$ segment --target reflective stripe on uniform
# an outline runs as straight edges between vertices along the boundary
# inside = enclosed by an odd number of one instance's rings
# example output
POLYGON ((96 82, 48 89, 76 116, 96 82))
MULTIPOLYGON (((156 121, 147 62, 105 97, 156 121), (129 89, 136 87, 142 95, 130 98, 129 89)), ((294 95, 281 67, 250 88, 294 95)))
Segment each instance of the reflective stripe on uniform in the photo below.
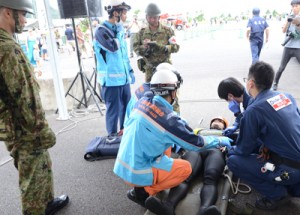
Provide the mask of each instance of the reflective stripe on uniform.
POLYGON ((147 174, 152 173, 152 168, 143 170, 136 170, 134 169, 128 164, 123 161, 118 157, 117 159, 120 164, 131 172, 135 174, 147 174))
POLYGON ((108 74, 109 77, 120 77, 125 76, 125 74, 108 74))

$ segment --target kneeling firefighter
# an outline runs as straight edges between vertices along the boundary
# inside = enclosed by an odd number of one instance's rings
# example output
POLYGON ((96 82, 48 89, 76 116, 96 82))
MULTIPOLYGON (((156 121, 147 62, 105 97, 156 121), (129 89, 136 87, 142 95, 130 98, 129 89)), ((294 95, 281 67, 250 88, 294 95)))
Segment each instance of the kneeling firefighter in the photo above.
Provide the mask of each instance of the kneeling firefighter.
POLYGON ((127 196, 129 199, 157 214, 174 214, 175 207, 182 198, 184 198, 187 192, 187 184, 182 182, 186 180, 192 172, 193 167, 189 161, 182 159, 174 159, 165 153, 174 143, 187 150, 196 151, 203 151, 221 146, 230 146, 231 139, 227 137, 203 136, 194 134, 193 129, 173 111, 172 103, 174 102, 178 85, 178 80, 176 75, 170 70, 164 70, 156 71, 151 79, 150 86, 151 91, 145 94, 142 98, 138 100, 124 126, 124 132, 113 171, 128 184, 134 188, 128 191, 127 196), (163 206, 167 205, 167 211, 160 207, 162 211, 156 211, 156 205, 161 203, 153 196, 159 192, 171 188, 168 200, 163 206))
MULTIPOLYGON (((166 200, 161 200, 155 197, 147 198, 148 209, 153 212, 159 215, 163 215, 174 214, 174 209, 180 200, 185 197, 193 180, 198 177, 203 168, 203 185, 200 194, 200 208, 196 215, 221 215, 221 213, 215 205, 218 195, 218 181, 222 174, 225 166, 225 155, 220 149, 216 148, 211 148, 202 152, 191 151, 185 152, 181 158, 190 162, 192 167, 192 172, 190 176, 178 186, 171 189, 168 196, 166 200)), ((228 121, 224 117, 218 116, 211 120, 209 129, 198 128, 194 129, 194 133, 198 135, 211 135, 220 136, 222 135, 222 131, 228 127, 228 121)))

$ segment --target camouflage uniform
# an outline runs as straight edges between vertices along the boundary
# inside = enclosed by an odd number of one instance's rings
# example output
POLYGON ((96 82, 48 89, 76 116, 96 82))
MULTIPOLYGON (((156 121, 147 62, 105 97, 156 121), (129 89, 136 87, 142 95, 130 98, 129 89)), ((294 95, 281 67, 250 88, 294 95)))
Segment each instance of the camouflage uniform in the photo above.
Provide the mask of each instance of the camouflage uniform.
POLYGON ((23 214, 30 215, 43 215, 48 202, 54 199, 53 186, 53 179, 51 167, 51 160, 47 149, 53 146, 56 140, 55 135, 49 127, 47 123, 39 94, 39 86, 34 75, 33 69, 18 43, 14 41, 10 34, 2 29, 0 29, 0 97, 0 141, 5 141, 6 146, 11 155, 14 159, 14 163, 19 172, 19 185, 21 193, 23 214))
MULTIPOLYGON (((170 28, 159 23, 159 26, 156 32, 152 32, 149 27, 143 28, 136 35, 134 40, 133 47, 135 52, 138 56, 142 56, 145 63, 143 68, 143 72, 145 72, 145 82, 150 82, 153 74, 153 70, 161 63, 166 62, 171 64, 171 53, 175 53, 179 51, 180 46, 177 44, 172 44, 168 41, 175 35, 174 30, 170 28), (142 42, 146 39, 151 39, 149 40, 154 41, 159 45, 154 47, 146 50, 142 42)), ((179 113, 179 105, 176 98, 176 103, 174 106, 174 110, 179 113)))

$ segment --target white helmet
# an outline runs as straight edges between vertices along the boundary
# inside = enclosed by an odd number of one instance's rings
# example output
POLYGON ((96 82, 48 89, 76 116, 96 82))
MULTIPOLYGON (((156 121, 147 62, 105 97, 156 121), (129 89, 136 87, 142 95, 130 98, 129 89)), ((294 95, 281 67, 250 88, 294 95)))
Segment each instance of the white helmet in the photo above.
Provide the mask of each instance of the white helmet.
POLYGON ((178 87, 178 81, 177 77, 173 71, 166 69, 160 69, 155 72, 151 79, 150 85, 150 89, 154 91, 155 94, 160 95, 168 95, 169 93, 169 91, 173 91, 177 89, 178 87))
POLYGON ((156 70, 160 70, 165 69, 173 71, 177 71, 175 67, 169 63, 163 62, 165 63, 160 63, 156 68, 156 70))
POLYGON ((177 88, 180 88, 180 86, 183 82, 183 80, 180 74, 177 70, 172 64, 165 62, 164 63, 160 63, 155 69, 155 71, 167 69, 165 70, 171 70, 177 77, 178 82, 177 84, 177 88))
POLYGON ((105 9, 109 14, 115 10, 130 10, 131 8, 131 6, 127 5, 124 1, 120 0, 110 0, 110 2, 106 7, 105 5, 105 9))

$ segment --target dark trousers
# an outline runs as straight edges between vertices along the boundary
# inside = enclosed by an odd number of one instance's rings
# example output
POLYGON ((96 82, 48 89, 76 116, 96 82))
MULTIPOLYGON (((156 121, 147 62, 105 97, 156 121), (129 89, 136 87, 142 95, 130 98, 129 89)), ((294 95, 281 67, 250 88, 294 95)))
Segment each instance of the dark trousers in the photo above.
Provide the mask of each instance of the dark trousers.
POLYGON ((277 84, 278 84, 280 78, 288 63, 292 57, 296 57, 296 58, 300 64, 300 49, 298 48, 286 48, 285 46, 283 53, 281 61, 280 66, 276 74, 274 82, 277 84))
POLYGON ((296 197, 300 197, 300 169, 295 169, 282 164, 283 165, 275 166, 275 171, 269 171, 262 173, 261 169, 266 163, 257 159, 257 154, 252 154, 248 156, 232 155, 228 158, 227 163, 228 167, 233 173, 236 176, 243 180, 253 188, 269 199, 273 200, 277 200, 289 194, 296 197), (289 176, 288 180, 277 181, 280 176, 284 172, 288 172, 289 176))
POLYGON ((102 86, 102 98, 104 99, 106 106, 106 128, 109 136, 110 135, 115 134, 118 132, 117 127, 119 121, 120 129, 120 130, 123 129, 124 119, 125 117, 126 107, 131 97, 130 84, 125 84, 127 85, 120 86, 116 86, 110 87, 102 86))
POLYGON ((257 63, 255 62, 259 61, 259 59, 261 51, 263 45, 263 41, 259 41, 255 40, 254 41, 250 41, 250 45, 252 57, 252 64, 257 63))
POLYGON ((219 149, 210 149, 205 151, 199 153, 199 152, 190 151, 185 154, 182 158, 187 160, 191 163, 192 167, 192 173, 186 181, 189 185, 193 179, 199 176, 202 169, 204 178, 203 185, 200 193, 201 203, 201 207, 207 207, 215 204, 217 200, 218 196, 218 182, 223 172, 225 166, 225 162, 224 155, 219 149))

